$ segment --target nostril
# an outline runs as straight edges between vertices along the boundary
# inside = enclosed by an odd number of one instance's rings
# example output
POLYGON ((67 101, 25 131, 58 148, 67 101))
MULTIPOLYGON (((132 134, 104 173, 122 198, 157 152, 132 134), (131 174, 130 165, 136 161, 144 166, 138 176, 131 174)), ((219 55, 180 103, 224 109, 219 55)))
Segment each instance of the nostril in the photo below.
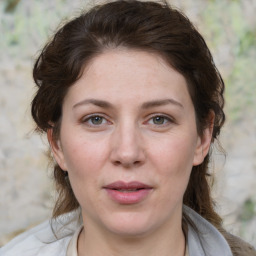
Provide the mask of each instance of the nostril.
POLYGON ((132 166, 139 166, 141 163, 141 161, 136 161, 132 163, 126 163, 116 160, 118 161, 113 161, 113 164, 116 166, 120 166, 121 165, 127 168, 131 167, 132 166))
POLYGON ((125 168, 138 167, 142 165, 145 161, 145 153, 142 149, 142 148, 137 146, 133 148, 128 146, 124 147, 125 145, 121 146, 123 147, 114 148, 111 153, 110 158, 110 160, 114 166, 122 166, 125 168))
POLYGON ((135 160, 134 165, 140 165, 141 161, 136 161, 135 160))
POLYGON ((115 161, 112 163, 116 166, 122 165, 121 164, 121 162, 119 161, 115 161))

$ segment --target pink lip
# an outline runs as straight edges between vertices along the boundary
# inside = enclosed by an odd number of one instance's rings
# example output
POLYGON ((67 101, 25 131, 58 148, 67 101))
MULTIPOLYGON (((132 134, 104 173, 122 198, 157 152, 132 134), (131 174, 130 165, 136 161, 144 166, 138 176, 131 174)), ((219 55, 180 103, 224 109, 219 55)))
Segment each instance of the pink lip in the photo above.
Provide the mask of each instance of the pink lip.
POLYGON ((134 181, 127 183, 122 181, 118 181, 103 187, 107 192, 111 199, 120 204, 135 204, 140 202, 144 200, 152 190, 154 188, 153 187, 140 182, 134 181))

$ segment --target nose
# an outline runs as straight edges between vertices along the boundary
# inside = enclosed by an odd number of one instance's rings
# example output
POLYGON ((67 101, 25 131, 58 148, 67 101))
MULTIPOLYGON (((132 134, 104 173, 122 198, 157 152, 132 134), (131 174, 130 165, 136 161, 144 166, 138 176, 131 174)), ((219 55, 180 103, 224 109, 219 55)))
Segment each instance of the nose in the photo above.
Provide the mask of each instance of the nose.
POLYGON ((139 128, 134 125, 121 125, 117 127, 113 135, 111 142, 112 143, 110 160, 113 164, 117 166, 121 166, 125 168, 131 168, 140 166, 144 164, 146 157, 141 134, 139 128))

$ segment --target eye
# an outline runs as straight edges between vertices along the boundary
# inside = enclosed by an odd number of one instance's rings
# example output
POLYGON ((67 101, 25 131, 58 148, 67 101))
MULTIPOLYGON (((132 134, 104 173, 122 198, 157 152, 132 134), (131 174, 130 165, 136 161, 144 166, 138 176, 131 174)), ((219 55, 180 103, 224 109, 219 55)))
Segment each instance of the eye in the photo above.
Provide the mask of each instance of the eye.
POLYGON ((148 122, 150 124, 158 126, 165 125, 169 123, 173 123, 172 119, 169 117, 161 115, 157 115, 152 117, 151 117, 148 122))
POLYGON ((166 118, 162 116, 155 116, 157 117, 153 117, 152 120, 154 124, 159 125, 164 124, 166 122, 166 118))
POLYGON ((84 119, 83 122, 84 123, 88 124, 90 126, 98 126, 103 125, 107 123, 107 121, 104 117, 97 115, 93 115, 95 116, 90 116, 84 119))
POLYGON ((103 117, 99 116, 96 116, 92 117, 89 119, 91 123, 95 125, 99 125, 103 123, 104 120, 103 117))

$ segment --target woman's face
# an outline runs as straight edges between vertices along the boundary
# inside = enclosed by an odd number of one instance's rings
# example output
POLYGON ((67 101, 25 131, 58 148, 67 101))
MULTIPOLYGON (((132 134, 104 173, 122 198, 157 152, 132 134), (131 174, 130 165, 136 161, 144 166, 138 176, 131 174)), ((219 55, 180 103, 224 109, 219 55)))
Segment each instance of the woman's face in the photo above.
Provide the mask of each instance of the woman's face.
POLYGON ((102 232, 109 232, 121 235, 140 235, 170 227, 181 227, 182 201, 193 165, 201 164, 208 150, 211 136, 210 129, 205 131, 203 136, 199 137, 197 133, 194 108, 187 87, 184 77, 172 68, 159 56, 148 52, 123 49, 117 49, 108 51, 94 58, 84 71, 80 79, 71 87, 66 96, 63 105, 63 113, 59 140, 56 144, 52 143, 55 157, 61 168, 68 171, 71 184, 76 197, 81 206, 83 218, 87 228, 92 228, 102 232))

